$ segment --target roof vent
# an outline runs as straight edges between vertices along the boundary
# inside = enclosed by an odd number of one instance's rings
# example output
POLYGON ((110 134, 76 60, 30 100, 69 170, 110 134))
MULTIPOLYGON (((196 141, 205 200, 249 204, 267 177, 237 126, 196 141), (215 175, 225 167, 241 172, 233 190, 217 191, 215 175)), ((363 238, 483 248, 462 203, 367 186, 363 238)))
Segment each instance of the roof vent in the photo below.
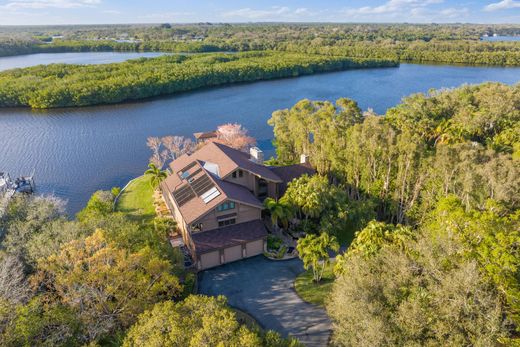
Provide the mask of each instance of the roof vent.
POLYGON ((264 154, 262 150, 261 150, 257 147, 252 147, 251 146, 250 151, 251 160, 256 163, 262 165, 264 161, 264 154))

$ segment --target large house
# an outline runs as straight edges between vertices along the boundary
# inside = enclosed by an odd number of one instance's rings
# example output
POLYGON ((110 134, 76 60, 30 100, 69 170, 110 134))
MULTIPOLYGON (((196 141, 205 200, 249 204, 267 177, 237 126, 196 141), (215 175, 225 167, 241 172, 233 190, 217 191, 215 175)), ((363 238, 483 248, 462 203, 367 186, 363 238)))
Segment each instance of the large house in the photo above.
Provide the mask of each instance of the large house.
POLYGON ((313 174, 313 170, 308 164, 304 155, 300 164, 278 167, 270 167, 263 165, 263 152, 254 146, 249 154, 215 142, 209 142, 192 154, 184 154, 170 164, 170 175, 160 184, 166 202, 177 222, 184 242, 190 250, 199 270, 201 270, 263 253, 267 232, 262 220, 263 200, 268 197, 278 198, 282 195, 291 180, 304 174, 313 174))

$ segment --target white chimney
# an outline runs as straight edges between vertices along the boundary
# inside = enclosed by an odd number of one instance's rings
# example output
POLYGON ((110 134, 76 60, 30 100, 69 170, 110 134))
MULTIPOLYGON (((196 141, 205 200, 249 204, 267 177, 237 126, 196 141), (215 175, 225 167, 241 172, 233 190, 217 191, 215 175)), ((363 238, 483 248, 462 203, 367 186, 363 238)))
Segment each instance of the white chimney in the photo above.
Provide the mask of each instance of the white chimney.
POLYGON ((309 162, 309 156, 305 154, 301 154, 300 159, 300 163, 303 164, 308 164, 309 162))
POLYGON ((263 164, 264 160, 264 154, 262 150, 261 150, 257 147, 251 147, 250 149, 250 153, 251 159, 252 161, 258 164, 263 164))

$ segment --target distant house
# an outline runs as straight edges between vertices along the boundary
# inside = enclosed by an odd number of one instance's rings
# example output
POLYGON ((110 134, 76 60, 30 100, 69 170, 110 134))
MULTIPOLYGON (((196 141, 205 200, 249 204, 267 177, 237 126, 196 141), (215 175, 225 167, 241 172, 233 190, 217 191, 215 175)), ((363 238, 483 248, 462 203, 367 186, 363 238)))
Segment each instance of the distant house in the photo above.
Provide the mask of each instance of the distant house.
POLYGON ((263 152, 254 146, 248 154, 219 143, 209 142, 192 154, 184 154, 170 164, 171 174, 160 185, 167 204, 178 223, 184 242, 190 250, 199 270, 205 269, 263 253, 265 240, 267 233, 261 217, 263 206, 262 202, 266 197, 279 198, 285 190, 288 182, 306 173, 313 175, 314 171, 306 162, 284 167, 270 167, 263 165, 263 152))
POLYGON ((212 131, 210 132, 198 132, 193 134, 196 140, 196 142, 197 144, 206 142, 206 141, 217 138, 217 133, 216 131, 212 131))

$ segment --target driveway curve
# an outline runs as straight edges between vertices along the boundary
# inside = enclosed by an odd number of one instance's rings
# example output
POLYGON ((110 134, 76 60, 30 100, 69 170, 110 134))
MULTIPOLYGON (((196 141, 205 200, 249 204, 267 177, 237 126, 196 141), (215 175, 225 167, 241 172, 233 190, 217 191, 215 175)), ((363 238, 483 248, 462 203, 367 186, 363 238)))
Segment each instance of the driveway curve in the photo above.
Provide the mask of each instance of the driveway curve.
POLYGON ((263 328, 277 331, 285 336, 294 336, 307 346, 327 346, 330 334, 331 322, 322 308, 305 302, 296 294, 293 284, 296 276, 304 270, 302 263, 299 259, 295 259, 283 261, 271 261, 262 256, 251 258, 231 263, 199 273, 199 293, 207 295, 226 295, 229 304, 250 314, 261 324, 263 328))

